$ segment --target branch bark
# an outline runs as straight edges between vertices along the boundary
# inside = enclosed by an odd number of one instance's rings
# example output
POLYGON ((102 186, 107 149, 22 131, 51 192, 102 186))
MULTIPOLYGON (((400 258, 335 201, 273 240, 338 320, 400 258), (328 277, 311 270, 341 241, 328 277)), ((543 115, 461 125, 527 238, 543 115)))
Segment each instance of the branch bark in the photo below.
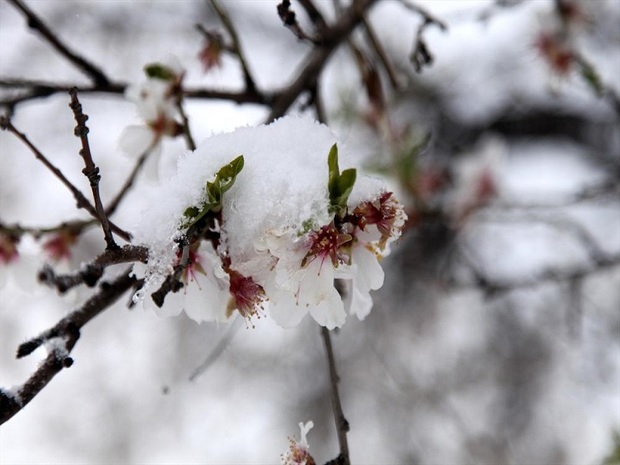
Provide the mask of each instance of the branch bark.
MULTIPOLYGON (((36 158, 44 164, 71 192, 76 200, 78 208, 83 208, 94 218, 99 220, 99 216, 97 210, 88 200, 81 191, 70 182, 62 172, 48 160, 38 148, 30 141, 26 135, 15 128, 8 117, 0 116, 0 128, 8 131, 14 134, 19 139, 32 151, 36 158)), ((117 226, 113 223, 109 222, 110 228, 123 239, 127 241, 131 241, 131 235, 117 226)))
POLYGON ((329 463, 336 465, 350 465, 349 449, 348 447, 347 434, 350 428, 347 420, 344 415, 341 403, 338 388, 339 378, 337 371, 331 342, 331 338, 329 330, 322 326, 321 332, 326 351, 331 388, 331 394, 332 406, 339 445, 340 447, 340 453, 338 457, 329 463))
POLYGON ((99 191, 99 185, 101 177, 99 173, 99 169, 95 164, 93 160, 88 138, 89 128, 85 125, 89 117, 83 113, 82 108, 77 95, 77 88, 75 87, 70 90, 71 102, 69 106, 72 110, 77 124, 74 131, 75 135, 80 138, 82 146, 80 153, 85 163, 85 167, 82 171, 89 181, 93 195, 97 217, 102 227, 105 241, 107 245, 107 249, 117 249, 118 247, 112 235, 109 222, 104 208, 101 199, 99 191))
POLYGON ((29 27, 38 31, 52 46, 59 54, 67 59, 88 76, 96 86, 110 86, 110 81, 101 69, 69 49, 45 23, 21 0, 9 0, 9 2, 17 8, 26 18, 29 27))
POLYGON ((275 98, 267 122, 272 121, 284 115, 302 92, 311 90, 316 87, 319 76, 331 55, 335 50, 363 20, 364 14, 377 0, 359 0, 353 2, 342 14, 337 23, 325 31, 320 45, 316 45, 306 60, 306 64, 291 84, 275 98))
POLYGON ((64 368, 70 367, 74 360, 69 356, 79 337, 81 328, 100 313, 113 304, 128 290, 136 283, 136 278, 129 276, 129 269, 125 274, 110 283, 102 283, 99 291, 84 303, 84 305, 72 312, 51 328, 35 338, 20 345, 17 352, 18 358, 28 355, 40 346, 48 343, 48 355, 26 382, 16 389, 8 390, 0 389, 0 424, 6 422, 22 409, 64 368))

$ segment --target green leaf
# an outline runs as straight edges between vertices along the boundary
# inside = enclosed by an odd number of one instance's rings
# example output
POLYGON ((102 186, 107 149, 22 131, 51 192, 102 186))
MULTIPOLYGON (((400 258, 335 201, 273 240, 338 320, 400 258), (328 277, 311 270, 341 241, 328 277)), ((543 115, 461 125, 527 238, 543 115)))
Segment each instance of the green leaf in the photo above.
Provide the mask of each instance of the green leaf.
POLYGON ((338 189, 337 188, 338 196, 336 199, 336 204, 342 207, 346 207, 347 202, 348 198, 352 191, 354 184, 356 180, 356 170, 352 168, 343 171, 337 183, 338 189))
POLYGON ((154 78, 166 81, 173 81, 176 77, 176 73, 170 68, 162 64, 158 63, 154 63, 148 64, 144 67, 145 74, 150 78, 154 78))
POLYGON ((211 212, 215 213, 221 211, 223 194, 231 188, 236 180, 236 178, 243 168, 244 164, 244 159, 242 154, 231 162, 223 167, 217 172, 213 181, 207 181, 205 188, 205 200, 198 206, 192 206, 187 208, 184 212, 184 219, 178 229, 186 229, 191 227, 204 217, 207 213, 211 212))
POLYGON ((339 171, 338 162, 338 151, 337 144, 334 144, 331 148, 328 157, 328 167, 329 173, 328 182, 328 186, 331 199, 331 194, 340 175, 339 171))
POLYGON ((352 168, 345 170, 340 174, 338 163, 338 149, 335 143, 331 148, 328 157, 328 187, 330 202, 330 211, 335 212, 341 216, 346 213, 347 201, 356 179, 356 170, 352 168))
POLYGON ((244 159, 242 154, 231 162, 223 167, 219 170, 216 176, 216 181, 218 181, 221 187, 222 193, 230 189, 234 183, 237 175, 240 173, 244 166, 244 159))

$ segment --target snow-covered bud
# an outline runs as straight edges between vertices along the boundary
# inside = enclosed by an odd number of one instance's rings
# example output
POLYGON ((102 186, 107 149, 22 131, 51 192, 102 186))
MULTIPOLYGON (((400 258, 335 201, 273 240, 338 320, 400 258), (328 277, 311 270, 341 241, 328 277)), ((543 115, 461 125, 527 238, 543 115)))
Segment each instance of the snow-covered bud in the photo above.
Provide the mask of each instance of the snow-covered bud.
MULTIPOLYGON (((305 118, 285 117, 269 125, 237 130, 233 133, 214 136, 180 160, 178 174, 162 185, 149 201, 158 208, 148 209, 135 228, 136 241, 147 245, 151 253, 143 293, 154 292, 171 274, 174 264, 172 237, 201 235, 202 244, 210 251, 204 278, 216 288, 217 298, 204 297, 205 305, 194 312, 185 304, 187 314, 200 314, 200 320, 229 318, 235 309, 245 318, 260 315, 263 309, 282 327, 294 327, 308 314, 321 325, 331 329, 342 326, 347 318, 343 300, 334 283, 337 278, 352 283, 353 297, 350 312, 363 319, 373 306, 369 292, 382 286, 384 275, 379 260, 389 252, 389 244, 400 236, 406 217, 402 207, 379 179, 367 176, 358 176, 355 167, 340 171, 334 137, 327 127, 305 118), (220 303, 222 294, 227 295, 224 308, 211 308, 220 303)), ((184 293, 196 294, 194 283, 189 282, 184 293)))

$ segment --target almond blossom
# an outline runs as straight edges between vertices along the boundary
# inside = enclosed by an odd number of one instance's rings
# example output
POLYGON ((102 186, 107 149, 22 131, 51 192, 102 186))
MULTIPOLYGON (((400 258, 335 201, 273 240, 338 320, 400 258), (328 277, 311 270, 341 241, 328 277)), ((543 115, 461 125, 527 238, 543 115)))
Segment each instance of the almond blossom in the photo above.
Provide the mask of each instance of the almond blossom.
POLYGON ((340 291, 350 288, 351 304, 347 311, 361 319, 367 316, 372 306, 370 292, 382 286, 385 277, 379 261, 389 253, 391 243, 399 238, 406 219, 403 208, 380 179, 359 175, 351 167, 341 172, 338 166, 338 148, 330 131, 324 126, 305 118, 285 117, 270 125, 244 129, 212 137, 180 161, 177 175, 164 183, 151 201, 158 207, 147 211, 136 228, 136 239, 151 249, 144 286, 135 300, 151 301, 147 296, 173 283, 184 265, 180 280, 159 303, 163 309, 172 304, 176 314, 183 308, 190 317, 199 321, 224 321, 237 312, 247 320, 266 313, 283 327, 295 327, 308 315, 329 330, 345 324, 347 310, 340 291), (195 241, 190 254, 180 261, 178 239, 195 241))

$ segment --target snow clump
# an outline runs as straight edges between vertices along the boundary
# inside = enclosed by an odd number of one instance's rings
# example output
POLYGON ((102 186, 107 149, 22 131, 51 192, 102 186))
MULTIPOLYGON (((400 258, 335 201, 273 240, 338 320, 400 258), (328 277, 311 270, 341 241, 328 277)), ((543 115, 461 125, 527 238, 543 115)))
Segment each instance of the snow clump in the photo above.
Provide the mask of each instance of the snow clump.
POLYGON ((148 264, 135 273, 144 274, 145 282, 134 298, 166 315, 184 312, 197 321, 227 321, 236 310, 247 319, 267 313, 282 327, 294 327, 309 313, 319 324, 330 329, 344 325, 346 314, 342 297, 335 286, 335 280, 345 280, 351 291, 350 312, 363 319, 373 306, 369 292, 382 286, 384 275, 378 260, 389 253, 389 245, 400 236, 406 217, 402 207, 380 179, 368 176, 358 176, 355 169, 339 170, 336 138, 328 128, 310 119, 290 116, 268 125, 241 129, 209 138, 179 160, 177 174, 152 191, 148 198, 150 207, 144 211, 135 229, 134 240, 150 249, 148 264))

